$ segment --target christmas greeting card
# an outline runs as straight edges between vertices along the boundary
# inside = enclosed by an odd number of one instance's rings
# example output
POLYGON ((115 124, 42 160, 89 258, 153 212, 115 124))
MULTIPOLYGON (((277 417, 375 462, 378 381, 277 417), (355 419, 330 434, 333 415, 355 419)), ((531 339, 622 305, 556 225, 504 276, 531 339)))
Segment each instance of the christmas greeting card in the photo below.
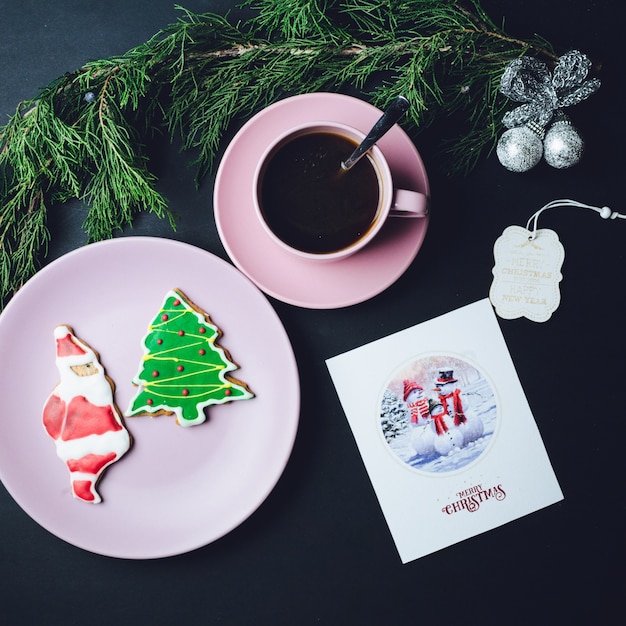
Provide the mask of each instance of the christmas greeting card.
POLYGON ((563 497, 490 303, 486 299, 327 360, 327 365, 403 564, 560 501, 563 497))

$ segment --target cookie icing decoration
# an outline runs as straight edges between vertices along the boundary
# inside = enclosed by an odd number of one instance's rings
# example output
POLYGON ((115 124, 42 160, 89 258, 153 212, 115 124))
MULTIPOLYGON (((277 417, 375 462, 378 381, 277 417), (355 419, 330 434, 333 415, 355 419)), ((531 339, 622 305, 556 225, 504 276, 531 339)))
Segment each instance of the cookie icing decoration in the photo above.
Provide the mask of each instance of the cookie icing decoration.
POLYGON ((167 293, 160 309, 155 316, 143 340, 144 355, 138 372, 132 382, 141 388, 126 411, 126 416, 149 415, 155 416, 164 414, 175 415, 177 423, 184 427, 202 424, 206 419, 205 408, 212 405, 254 398, 247 384, 229 375, 239 367, 232 359, 229 352, 217 343, 222 334, 219 328, 213 324, 209 316, 192 302, 177 288, 167 293))
POLYGON ((84 342, 75 336, 72 327, 60 325, 53 330, 56 343, 56 363, 60 377, 60 381, 47 399, 43 411, 43 426, 50 437, 55 441, 57 454, 66 464, 69 471, 72 493, 77 499, 91 503, 99 503, 103 500, 95 488, 106 468, 124 455, 131 446, 131 438, 123 423, 120 412, 114 402, 114 386, 112 381, 108 378, 96 352, 84 342))

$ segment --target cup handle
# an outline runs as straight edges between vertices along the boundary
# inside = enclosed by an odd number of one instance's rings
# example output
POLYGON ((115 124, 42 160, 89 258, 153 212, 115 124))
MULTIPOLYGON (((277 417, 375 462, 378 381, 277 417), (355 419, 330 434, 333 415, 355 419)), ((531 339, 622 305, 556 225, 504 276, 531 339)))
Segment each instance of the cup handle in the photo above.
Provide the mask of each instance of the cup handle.
POLYGON ((392 206, 389 213, 390 217, 417 218, 426 217, 429 213, 429 197, 423 193, 401 189, 395 189, 392 202, 392 206))

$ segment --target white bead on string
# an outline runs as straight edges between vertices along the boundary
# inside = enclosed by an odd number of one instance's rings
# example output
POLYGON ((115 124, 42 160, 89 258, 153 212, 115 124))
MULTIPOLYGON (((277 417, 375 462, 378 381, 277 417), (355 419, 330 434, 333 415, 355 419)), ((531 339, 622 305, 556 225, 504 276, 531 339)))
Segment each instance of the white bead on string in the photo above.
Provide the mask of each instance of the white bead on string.
POLYGON ((598 213, 604 219, 626 219, 626 215, 618 212, 614 211, 608 206, 598 207, 569 199, 557 199, 546 204, 532 215, 529 219, 526 225, 526 229, 530 232, 529 240, 535 240, 537 233, 537 224, 540 214, 549 209, 560 207, 582 208, 592 210, 598 213), (532 222, 532 232, 530 227, 532 222))

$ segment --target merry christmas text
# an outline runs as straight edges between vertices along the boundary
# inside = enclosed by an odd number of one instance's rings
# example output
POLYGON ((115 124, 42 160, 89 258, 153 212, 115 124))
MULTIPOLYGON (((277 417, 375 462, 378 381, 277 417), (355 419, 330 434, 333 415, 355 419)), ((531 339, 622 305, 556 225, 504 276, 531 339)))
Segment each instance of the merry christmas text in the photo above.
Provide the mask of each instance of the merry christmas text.
POLYGON ((464 510, 471 513, 477 511, 482 503, 490 499, 494 499, 500 501, 506 499, 506 493, 500 483, 498 485, 487 489, 483 489, 482 485, 476 485, 456 494, 459 499, 454 502, 443 507, 441 512, 451 515, 464 510))
POLYGON ((501 273, 514 280, 522 280, 525 282, 531 282, 535 281, 537 282, 547 280, 552 280, 553 274, 549 271, 541 271, 537 269, 520 269, 515 267, 511 268, 504 267, 501 273))

